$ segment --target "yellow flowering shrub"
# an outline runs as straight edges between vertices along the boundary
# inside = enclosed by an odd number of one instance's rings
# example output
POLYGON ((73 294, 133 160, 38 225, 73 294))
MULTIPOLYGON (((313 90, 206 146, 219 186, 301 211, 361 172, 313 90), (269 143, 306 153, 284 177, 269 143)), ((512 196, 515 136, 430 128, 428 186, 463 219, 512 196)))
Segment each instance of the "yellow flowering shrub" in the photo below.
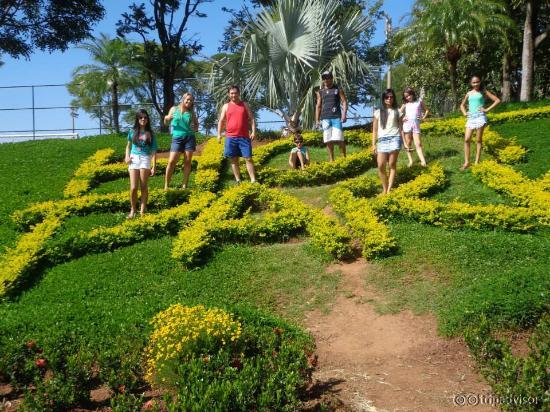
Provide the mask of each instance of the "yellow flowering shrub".
POLYGON ((92 181, 98 167, 102 166, 114 160, 115 152, 113 148, 108 148, 99 150, 93 155, 83 161, 79 167, 75 172, 73 177, 67 184, 64 190, 64 197, 70 197, 78 196, 89 190, 92 181))
POLYGON ((238 341, 242 332, 241 323, 231 314, 219 308, 212 308, 208 309, 201 305, 190 307, 179 304, 175 304, 155 316, 151 322, 154 328, 145 351, 145 379, 154 387, 159 387, 163 388, 177 386, 177 366, 194 358, 216 353, 220 348, 238 341))
POLYGON ((543 190, 537 183, 532 181, 524 176, 519 172, 508 166, 498 164, 494 161, 487 160, 472 166, 472 173, 476 176, 481 179, 484 184, 514 199, 519 205, 541 210, 550 211, 550 193, 543 190))
POLYGON ((550 191, 550 169, 549 171, 545 173, 542 177, 537 180, 536 183, 540 190, 545 191, 550 191))
MULTIPOLYGON (((22 229, 28 228, 31 225, 40 222, 45 216, 53 214, 84 215, 93 212, 101 212, 125 210, 128 208, 128 191, 115 193, 105 194, 93 194, 57 201, 38 202, 24 209, 16 211, 11 216, 13 221, 22 229)), ((189 195, 189 190, 172 190, 167 192, 160 189, 156 189, 149 192, 148 206, 152 210, 179 204, 188 199, 189 195)))
POLYGON ((218 185, 220 177, 220 172, 224 164, 223 147, 223 140, 222 144, 218 143, 216 138, 210 138, 204 146, 201 156, 197 157, 198 164, 194 182, 196 187, 200 190, 215 191, 218 185))
POLYGON ((511 144, 498 151, 496 156, 499 161, 504 164, 513 164, 521 162, 524 160, 527 153, 527 151, 524 147, 515 144, 511 144))
POLYGON ((57 215, 52 215, 46 217, 42 222, 33 227, 31 231, 22 235, 18 240, 15 248, 7 248, 4 254, 0 258, 0 296, 2 296, 33 269, 35 268, 43 257, 45 252, 45 244, 48 239, 53 236, 62 224, 63 220, 63 216, 57 215))
POLYGON ((373 156, 371 150, 366 150, 352 154, 346 157, 341 157, 332 162, 313 162, 303 170, 287 170, 283 171, 273 168, 263 168, 258 171, 258 179, 269 186, 300 186, 332 183, 341 179, 357 175, 366 171, 374 165, 373 156))
POLYGON ((350 237, 337 221, 306 205, 297 199, 278 190, 255 184, 242 184, 229 189, 207 209, 202 212, 191 224, 179 233, 172 246, 172 256, 188 267, 198 264, 219 243, 229 241, 243 241, 258 242, 282 239, 305 231, 312 239, 312 243, 338 258, 349 255, 351 251, 349 244, 350 237), (259 218, 255 218, 248 213, 253 209, 261 209, 262 213, 259 218))
MULTIPOLYGON (((384 223, 380 222, 373 210, 368 199, 355 197, 345 182, 330 191, 329 199, 335 211, 343 216, 350 231, 353 237, 358 239, 361 245, 362 250, 362 254, 366 259, 370 258, 388 253, 396 247, 396 242, 395 238, 391 236, 389 228, 384 223)), ((374 184, 375 178, 369 177, 360 179, 364 180, 368 180, 374 184)))

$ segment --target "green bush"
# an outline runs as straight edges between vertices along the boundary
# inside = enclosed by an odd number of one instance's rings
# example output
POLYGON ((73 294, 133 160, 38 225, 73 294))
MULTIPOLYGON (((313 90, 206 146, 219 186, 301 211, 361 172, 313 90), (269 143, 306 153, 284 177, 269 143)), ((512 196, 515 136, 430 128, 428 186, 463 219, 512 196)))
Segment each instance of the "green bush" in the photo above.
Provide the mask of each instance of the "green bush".
POLYGON ((499 403, 501 408, 506 411, 533 411, 546 410, 550 388, 550 315, 546 314, 540 320, 529 341, 530 353, 525 357, 513 357, 509 343, 496 339, 492 336, 490 323, 485 317, 481 317, 478 326, 467 329, 464 335, 467 344, 480 366, 481 371, 490 384, 498 398, 503 400, 499 403))

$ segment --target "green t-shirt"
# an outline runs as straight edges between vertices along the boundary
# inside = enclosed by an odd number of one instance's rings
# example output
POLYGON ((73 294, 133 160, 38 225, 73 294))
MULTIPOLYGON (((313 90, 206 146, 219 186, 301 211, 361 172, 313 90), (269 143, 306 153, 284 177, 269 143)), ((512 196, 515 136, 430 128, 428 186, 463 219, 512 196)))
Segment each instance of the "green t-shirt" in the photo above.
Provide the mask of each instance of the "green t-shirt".
POLYGON ((188 112, 181 113, 178 106, 173 113, 173 118, 171 122, 172 130, 172 137, 179 137, 194 136, 195 134, 192 128, 192 119, 191 112, 187 111, 188 112))
POLYGON ((153 133, 151 140, 151 145, 147 145, 145 139, 145 133, 140 134, 137 145, 133 141, 134 130, 130 130, 128 134, 128 141, 132 142, 131 154, 142 155, 151 155, 152 153, 157 151, 157 143, 156 138, 153 133))

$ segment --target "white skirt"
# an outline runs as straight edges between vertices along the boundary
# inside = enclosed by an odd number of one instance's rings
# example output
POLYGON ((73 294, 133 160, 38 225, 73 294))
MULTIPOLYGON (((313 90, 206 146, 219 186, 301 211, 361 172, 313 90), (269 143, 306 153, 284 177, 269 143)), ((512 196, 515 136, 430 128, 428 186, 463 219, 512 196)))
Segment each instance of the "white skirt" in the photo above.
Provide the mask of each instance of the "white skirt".
POLYGON ((467 118, 466 127, 466 128, 471 129, 478 129, 486 125, 487 123, 487 117, 485 113, 483 112, 478 112, 474 113, 469 113, 467 118))
POLYGON ((131 170, 150 169, 151 163, 151 155, 142 155, 130 154, 130 158, 131 162, 129 165, 128 169, 131 170))

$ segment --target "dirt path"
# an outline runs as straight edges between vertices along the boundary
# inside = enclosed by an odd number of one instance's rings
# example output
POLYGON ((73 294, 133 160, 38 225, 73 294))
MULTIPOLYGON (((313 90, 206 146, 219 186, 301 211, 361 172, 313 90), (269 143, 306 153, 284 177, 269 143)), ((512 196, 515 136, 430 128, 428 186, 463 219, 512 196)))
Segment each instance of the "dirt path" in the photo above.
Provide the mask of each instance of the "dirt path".
MULTIPOLYGON (((306 325, 317 341, 318 369, 314 374, 314 391, 317 400, 309 403, 310 410, 316 410, 315 404, 321 401, 337 411, 418 411, 426 412, 456 411, 496 411, 491 406, 455 406, 453 399, 456 394, 491 394, 490 388, 473 369, 474 363, 465 344, 458 339, 445 339, 437 335, 435 318, 429 315, 417 316, 408 311, 384 315, 377 314, 371 304, 367 303, 371 299, 380 300, 380 296, 364 287, 370 267, 363 259, 352 263, 332 265, 329 270, 342 272, 342 289, 346 291, 345 296, 338 296, 330 313, 311 312, 306 319, 306 325)), ((457 397, 456 401, 461 402, 463 398, 457 397)))

